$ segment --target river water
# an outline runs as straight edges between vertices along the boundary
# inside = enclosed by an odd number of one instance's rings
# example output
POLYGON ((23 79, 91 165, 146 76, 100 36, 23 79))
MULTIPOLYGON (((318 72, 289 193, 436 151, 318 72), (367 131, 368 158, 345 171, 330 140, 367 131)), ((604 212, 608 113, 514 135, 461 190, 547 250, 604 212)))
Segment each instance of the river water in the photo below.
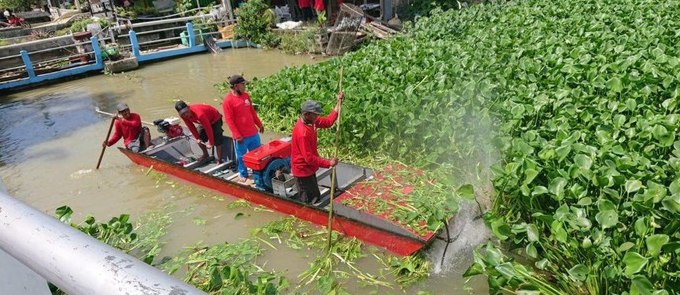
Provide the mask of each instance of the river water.
MULTIPOLYGON (((53 84, 0 97, 0 176, 9 193, 52 217, 56 209, 64 204, 74 209, 73 221, 81 221, 90 213, 102 222, 123 213, 129 213, 132 219, 153 211, 173 211, 171 224, 165 237, 162 254, 170 256, 199 242, 208 245, 226 242, 235 243, 249 236, 252 229, 282 218, 281 214, 248 208, 231 209, 226 206, 236 199, 171 178, 159 180, 112 148, 106 149, 100 170, 94 170, 110 120, 94 111, 96 106, 111 113, 118 102, 125 102, 146 121, 175 116, 174 99, 181 98, 191 102, 201 102, 218 106, 223 96, 213 85, 226 80, 230 74, 241 73, 248 79, 268 76, 283 68, 319 62, 307 56, 290 56, 279 52, 254 49, 231 49, 216 55, 201 54, 154 63, 125 74, 95 76, 53 84), (234 218, 242 213, 244 218, 234 218)), ((454 230, 462 230, 467 244, 448 251, 444 265, 434 260, 436 272, 423 282, 404 290, 369 287, 351 281, 345 286, 352 294, 366 294, 372 292, 399 294, 416 294, 422 290, 436 294, 486 294, 487 290, 482 277, 467 282, 461 276, 471 259, 470 246, 485 239, 478 225, 462 229, 459 222, 454 230)), ((316 253, 304 253, 279 245, 276 250, 269 250, 257 261, 266 263, 266 270, 284 271, 294 287, 298 282, 297 276, 307 269, 316 253)), ((367 260, 358 262, 358 266, 367 273, 378 274, 380 266, 367 260)), ((429 256, 437 260, 444 245, 435 245, 429 256)), ((263 141, 280 136, 276 134, 265 134, 263 141)), ((153 137, 158 133, 151 128, 153 137)))

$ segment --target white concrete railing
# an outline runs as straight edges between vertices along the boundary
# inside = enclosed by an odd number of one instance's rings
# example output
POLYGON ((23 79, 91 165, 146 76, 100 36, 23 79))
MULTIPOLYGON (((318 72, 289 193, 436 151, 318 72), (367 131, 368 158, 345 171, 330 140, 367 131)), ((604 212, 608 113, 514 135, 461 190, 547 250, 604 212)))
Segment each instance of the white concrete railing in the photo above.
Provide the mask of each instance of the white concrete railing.
POLYGON ((70 295, 147 294, 168 294, 179 295, 206 294, 201 291, 165 273, 99 241, 47 215, 0 191, 0 248, 26 266, 70 295))

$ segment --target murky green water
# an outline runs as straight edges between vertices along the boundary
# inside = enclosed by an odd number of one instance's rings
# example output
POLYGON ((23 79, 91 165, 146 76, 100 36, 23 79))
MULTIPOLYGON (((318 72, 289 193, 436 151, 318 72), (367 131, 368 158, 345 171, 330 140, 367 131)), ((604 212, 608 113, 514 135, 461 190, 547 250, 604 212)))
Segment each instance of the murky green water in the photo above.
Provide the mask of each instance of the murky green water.
MULTIPOLYGON (((146 121, 175 116, 173 100, 179 97, 191 102, 202 102, 218 106, 224 94, 218 93, 213 84, 224 81, 230 74, 241 73, 248 78, 269 76, 284 67, 319 62, 307 56, 290 56, 278 52, 253 49, 235 49, 216 55, 202 54, 154 63, 129 73, 112 76, 101 75, 59 83, 13 94, 0 98, 0 176, 10 194, 51 216, 58 206, 69 205, 75 210, 74 221, 82 220, 88 213, 103 221, 122 213, 128 213, 133 217, 156 210, 172 213, 173 221, 164 240, 163 255, 172 255, 186 247, 201 242, 207 245, 226 242, 236 242, 249 236, 250 230, 283 217, 281 214, 250 209, 230 209, 226 206, 235 199, 170 178, 158 179, 146 173, 146 169, 135 165, 114 148, 107 149, 100 170, 94 170, 110 120, 96 113, 95 107, 112 112, 117 102, 125 102, 146 121), (243 218, 235 218, 238 213, 246 214, 243 218)), ((460 275, 469 264, 470 257, 468 245, 449 254, 444 266, 424 282, 407 290, 364 287, 358 282, 346 286, 353 294, 366 294, 372 292, 399 294, 415 294, 422 290, 438 294, 486 294, 483 280, 475 280, 468 284, 474 291, 466 290, 465 281, 460 275)), ((266 262, 266 269, 286 272, 293 285, 297 284, 297 275, 303 272, 317 253, 305 253, 279 245, 276 250, 268 250, 259 261, 266 262)), ((368 259, 357 263, 362 270, 377 275, 380 266, 368 259)), ((430 256, 439 257, 443 245, 436 245, 430 256)), ((263 140, 281 136, 276 134, 266 134, 263 140)), ((484 235, 471 230, 471 235, 484 235)), ((152 136, 157 133, 152 127, 152 136)), ((477 240, 472 237, 470 244, 477 240)))

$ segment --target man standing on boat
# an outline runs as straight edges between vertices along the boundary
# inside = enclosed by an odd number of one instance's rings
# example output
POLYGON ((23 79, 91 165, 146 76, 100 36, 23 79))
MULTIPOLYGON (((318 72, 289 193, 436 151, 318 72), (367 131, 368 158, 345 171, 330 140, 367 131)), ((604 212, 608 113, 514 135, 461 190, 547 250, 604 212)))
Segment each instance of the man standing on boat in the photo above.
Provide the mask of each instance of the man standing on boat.
POLYGON ((303 103, 301 109, 301 116, 294 126, 292 134, 291 167, 292 173, 296 178, 298 186, 300 190, 300 199, 304 202, 313 204, 320 201, 321 197, 316 176, 316 172, 320 167, 327 168, 335 166, 338 162, 337 158, 329 159, 325 159, 319 156, 318 151, 317 128, 329 128, 333 126, 338 116, 338 111, 344 98, 344 93, 338 92, 336 104, 332 112, 327 117, 321 117, 322 109, 320 105, 317 101, 309 100, 303 103))
POLYGON ((113 133, 110 138, 102 143, 102 147, 107 147, 112 145, 119 141, 121 137, 124 139, 124 144, 127 149, 136 152, 142 151, 149 147, 150 143, 150 132, 148 128, 143 126, 140 115, 136 113, 132 113, 126 103, 119 103, 117 106, 118 113, 114 125, 115 128, 113 133))
POLYGON ((235 143, 235 150, 240 182, 245 182, 248 177, 248 171, 243 161, 243 155, 257 148, 262 144, 258 132, 263 133, 264 127, 255 110, 250 97, 246 91, 245 84, 248 82, 240 75, 233 75, 228 79, 232 89, 225 97, 222 104, 225 120, 230 130, 235 143))
POLYGON ((175 108, 187 127, 188 127, 201 149, 203 154, 197 161, 204 161, 208 156, 208 149, 216 148, 216 161, 218 164, 222 163, 222 142, 223 144, 222 116, 215 107, 205 104, 197 104, 187 105, 183 100, 176 101, 175 108), (193 123, 199 124, 198 129, 193 123))

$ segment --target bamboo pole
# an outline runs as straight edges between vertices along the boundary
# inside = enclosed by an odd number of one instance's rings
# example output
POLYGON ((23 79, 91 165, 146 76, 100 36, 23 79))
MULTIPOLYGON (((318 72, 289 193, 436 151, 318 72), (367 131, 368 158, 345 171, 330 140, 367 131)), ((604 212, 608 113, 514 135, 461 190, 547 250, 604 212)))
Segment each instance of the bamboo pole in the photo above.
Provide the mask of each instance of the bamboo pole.
MULTIPOLYGON (((109 138, 115 122, 116 121, 116 117, 112 117, 112 118, 105 140, 106 142, 109 138)), ((106 146, 103 146, 97 163, 96 168, 97 169, 99 168, 105 151, 106 150, 106 146)))
MULTIPOLYGON (((336 181, 337 171, 337 162, 336 165, 332 167, 331 181, 330 196, 330 202, 328 218, 328 253, 331 254, 332 244, 332 234, 333 208, 333 199, 337 185, 336 181)), ((338 152, 339 143, 341 127, 341 123, 342 103, 341 103, 338 109, 338 115, 336 127, 336 131, 334 153, 334 158, 337 158, 338 152)), ((342 92, 343 68, 341 65, 340 71, 339 86, 339 92, 342 92)))

